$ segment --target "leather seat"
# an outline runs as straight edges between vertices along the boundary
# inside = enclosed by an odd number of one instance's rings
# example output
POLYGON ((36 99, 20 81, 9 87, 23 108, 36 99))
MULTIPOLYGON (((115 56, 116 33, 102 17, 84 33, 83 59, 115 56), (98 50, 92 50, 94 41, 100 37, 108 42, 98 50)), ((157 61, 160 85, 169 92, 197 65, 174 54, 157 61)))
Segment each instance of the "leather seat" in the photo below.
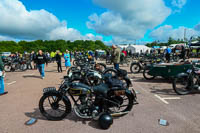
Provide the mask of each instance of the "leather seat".
POLYGON ((93 89, 94 93, 98 94, 102 94, 103 96, 107 96, 107 91, 108 93, 109 89, 108 85, 104 84, 100 84, 100 85, 94 87, 93 89))

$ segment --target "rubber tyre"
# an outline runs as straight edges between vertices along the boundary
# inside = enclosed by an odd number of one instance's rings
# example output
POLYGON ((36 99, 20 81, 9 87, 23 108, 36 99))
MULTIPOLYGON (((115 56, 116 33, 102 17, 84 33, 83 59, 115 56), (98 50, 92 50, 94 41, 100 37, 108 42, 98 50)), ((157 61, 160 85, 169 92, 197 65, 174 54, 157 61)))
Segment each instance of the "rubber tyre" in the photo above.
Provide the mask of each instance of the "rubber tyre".
MULTIPOLYGON (((121 112, 127 112, 132 110, 133 106, 134 102, 133 104, 134 99, 133 99, 132 95, 126 92, 125 94, 127 97, 129 102, 128 105, 124 110, 120 111, 121 112)), ((127 114, 122 114, 120 115, 116 116, 119 117, 126 115, 127 114)), ((115 112, 111 113, 111 116, 113 113, 117 113, 115 112)))
MULTIPOLYGON (((174 90, 176 93, 176 94, 181 95, 186 95, 191 93, 191 90, 187 89, 184 90, 186 91, 184 91, 179 90, 183 88, 180 88, 180 89, 176 86, 178 86, 177 83, 178 85, 178 80, 181 80, 177 78, 175 78, 172 83, 172 86, 174 90)), ((184 84, 187 85, 189 84, 187 83, 184 84)), ((184 81, 187 81, 185 78, 184 81)), ((182 83, 184 83, 183 81, 182 83)), ((187 86, 183 86, 185 87, 187 86)))
POLYGON ((152 80, 157 76, 154 76, 148 75, 152 77, 147 77, 148 73, 148 70, 150 69, 144 69, 143 74, 144 78, 147 80, 152 80))
POLYGON ((5 64, 4 69, 6 72, 10 72, 11 70, 11 66, 10 65, 6 65, 5 64))
POLYGON ((22 71, 26 71, 27 69, 27 64, 23 64, 21 65, 20 66, 20 70, 22 71))
POLYGON ((135 64, 131 64, 130 69, 131 73, 137 74, 138 73, 141 71, 141 66, 137 63, 133 63, 135 64), (136 70, 134 70, 134 66, 135 67, 139 68, 136 70))
POLYGON ((71 103, 64 99, 65 98, 61 98, 61 96, 57 93, 50 93, 47 95, 43 95, 40 100, 39 103, 39 109, 42 115, 49 120, 56 121, 64 119, 71 111, 71 103), (50 115, 45 111, 43 106, 45 99, 49 97, 52 97, 55 96, 61 99, 64 103, 66 107, 65 113, 59 117, 55 117, 50 115))
POLYGON ((108 68, 110 69, 106 69, 103 73, 104 74, 111 72, 115 73, 114 74, 113 76, 117 76, 117 72, 118 74, 117 70, 116 70, 112 68, 108 68))

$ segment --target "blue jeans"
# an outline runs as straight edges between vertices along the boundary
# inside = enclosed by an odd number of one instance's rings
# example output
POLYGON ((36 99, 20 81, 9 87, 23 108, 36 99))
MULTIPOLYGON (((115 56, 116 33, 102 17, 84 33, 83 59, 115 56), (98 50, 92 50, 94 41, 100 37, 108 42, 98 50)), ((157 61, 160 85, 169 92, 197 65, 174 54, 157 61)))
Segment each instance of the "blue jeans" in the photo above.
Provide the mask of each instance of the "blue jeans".
POLYGON ((4 92, 4 78, 2 77, 0 77, 0 94, 3 94, 4 92))
POLYGON ((38 64, 37 67, 39 71, 41 76, 44 77, 45 77, 45 75, 44 68, 45 64, 38 64))
POLYGON ((119 64, 118 63, 114 63, 114 68, 117 70, 119 70, 119 64))

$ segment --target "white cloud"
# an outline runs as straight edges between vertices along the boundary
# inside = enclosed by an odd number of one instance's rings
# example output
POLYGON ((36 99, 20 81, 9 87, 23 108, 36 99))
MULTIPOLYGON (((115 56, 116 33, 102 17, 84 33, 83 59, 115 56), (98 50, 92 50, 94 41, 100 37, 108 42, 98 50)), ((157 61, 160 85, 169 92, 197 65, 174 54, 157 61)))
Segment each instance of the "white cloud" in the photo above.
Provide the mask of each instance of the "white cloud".
POLYGON ((90 33, 88 34, 86 34, 83 39, 84 40, 103 40, 103 37, 98 35, 96 35, 96 36, 90 33))
POLYGON ((172 37, 174 39, 184 39, 184 31, 186 28, 186 38, 188 38, 188 40, 191 36, 196 35, 200 35, 200 32, 192 28, 189 28, 182 26, 174 29, 171 25, 166 25, 162 26, 156 29, 150 33, 150 35, 153 39, 163 41, 167 41, 169 37, 172 37))
POLYGON ((0 41, 6 41, 10 40, 14 40, 16 39, 6 36, 1 36, 0 34, 0 41))
POLYGON ((170 14, 171 13, 171 9, 165 6, 164 0, 112 0, 93 0, 94 2, 95 3, 103 7, 108 9, 108 11, 101 14, 100 15, 94 14, 89 17, 90 21, 88 22, 87 23, 88 28, 93 29, 98 33, 101 34, 108 36, 112 35, 115 42, 117 41, 121 42, 128 41, 126 42, 132 41, 136 39, 140 39, 144 37, 144 35, 148 29, 152 29, 163 22, 170 14))
POLYGON ((194 29, 200 32, 200 24, 197 24, 194 29))
POLYGON ((44 40, 45 39, 57 39, 72 40, 85 39, 83 38, 89 39, 93 39, 100 38, 99 36, 85 35, 87 36, 82 35, 79 31, 73 28, 68 28, 66 22, 64 21, 61 22, 56 16, 49 12, 43 9, 41 10, 35 10, 27 11, 27 10, 23 4, 23 3, 18 0, 1 0, 0 3, 0 34, 4 36, 9 36, 13 38, 31 40, 40 39, 44 40))
POLYGON ((182 8, 187 2, 187 0, 172 0, 171 4, 175 7, 182 8))

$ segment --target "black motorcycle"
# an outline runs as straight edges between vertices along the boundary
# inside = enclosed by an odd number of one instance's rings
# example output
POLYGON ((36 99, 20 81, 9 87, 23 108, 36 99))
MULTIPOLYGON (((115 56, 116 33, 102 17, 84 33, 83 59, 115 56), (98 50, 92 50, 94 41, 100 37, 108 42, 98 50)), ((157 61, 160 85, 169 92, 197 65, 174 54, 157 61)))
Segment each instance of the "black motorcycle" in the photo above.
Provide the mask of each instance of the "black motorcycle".
POLYGON ((104 113, 108 113, 112 116, 121 116, 127 114, 132 109, 133 105, 138 104, 136 100, 136 94, 134 90, 130 90, 126 88, 124 88, 120 80, 112 78, 109 74, 104 77, 105 82, 97 86, 91 87, 82 83, 72 82, 69 77, 65 77, 65 79, 58 90, 55 88, 44 88, 43 92, 44 92, 39 102, 39 108, 41 113, 49 120, 61 120, 67 116, 71 111, 72 109, 78 117, 86 119, 90 118, 93 119, 98 120, 99 116, 104 113), (73 101, 73 107, 71 101, 73 101))
POLYGON ((187 72, 185 73, 181 73, 176 76, 173 81, 172 85, 175 92, 179 95, 184 95, 194 93, 200 92, 200 68, 195 67, 195 64, 193 64, 191 69, 187 70, 187 72))

